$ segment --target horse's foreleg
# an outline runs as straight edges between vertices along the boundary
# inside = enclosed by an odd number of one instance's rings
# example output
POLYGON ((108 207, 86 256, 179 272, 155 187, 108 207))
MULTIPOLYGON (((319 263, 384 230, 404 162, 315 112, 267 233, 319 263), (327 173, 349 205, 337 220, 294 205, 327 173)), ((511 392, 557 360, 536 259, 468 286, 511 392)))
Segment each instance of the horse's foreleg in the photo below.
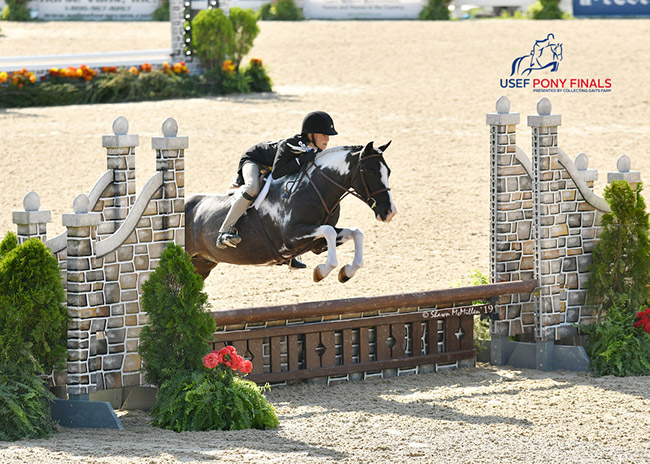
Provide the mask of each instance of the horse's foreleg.
POLYGON ((318 227, 312 235, 315 238, 324 238, 327 243, 327 259, 325 263, 317 265, 313 273, 313 278, 316 283, 322 280, 335 268, 337 267, 338 263, 336 252, 337 232, 332 226, 326 225, 318 227))
POLYGON ((363 267, 363 243, 364 235, 362 231, 358 229, 344 229, 339 232, 338 237, 339 241, 342 243, 352 238, 355 246, 354 256, 352 264, 347 264, 340 269, 338 276, 339 281, 343 283, 351 279, 359 268, 363 267))

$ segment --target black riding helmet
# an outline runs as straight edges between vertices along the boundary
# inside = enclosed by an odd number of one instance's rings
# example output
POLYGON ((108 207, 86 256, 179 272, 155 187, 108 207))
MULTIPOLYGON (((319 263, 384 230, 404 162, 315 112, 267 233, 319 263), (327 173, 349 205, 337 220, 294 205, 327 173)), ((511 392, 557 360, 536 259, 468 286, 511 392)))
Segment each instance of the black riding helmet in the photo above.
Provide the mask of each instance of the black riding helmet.
POLYGON ((337 132, 334 127, 334 123, 331 117, 326 112, 320 111, 315 111, 307 114, 303 120, 301 134, 305 135, 309 134, 318 133, 328 135, 337 135, 337 132))

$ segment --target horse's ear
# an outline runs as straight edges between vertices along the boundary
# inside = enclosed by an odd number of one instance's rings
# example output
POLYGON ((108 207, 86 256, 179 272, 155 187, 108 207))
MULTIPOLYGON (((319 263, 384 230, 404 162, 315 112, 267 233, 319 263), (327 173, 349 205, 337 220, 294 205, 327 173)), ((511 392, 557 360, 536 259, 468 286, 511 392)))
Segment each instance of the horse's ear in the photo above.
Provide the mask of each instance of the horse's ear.
POLYGON ((378 149, 381 153, 385 152, 385 150, 389 147, 392 142, 392 140, 390 141, 384 145, 379 147, 378 149))
POLYGON ((364 154, 370 153, 374 150, 373 145, 374 141, 370 141, 364 148, 363 151, 364 154))

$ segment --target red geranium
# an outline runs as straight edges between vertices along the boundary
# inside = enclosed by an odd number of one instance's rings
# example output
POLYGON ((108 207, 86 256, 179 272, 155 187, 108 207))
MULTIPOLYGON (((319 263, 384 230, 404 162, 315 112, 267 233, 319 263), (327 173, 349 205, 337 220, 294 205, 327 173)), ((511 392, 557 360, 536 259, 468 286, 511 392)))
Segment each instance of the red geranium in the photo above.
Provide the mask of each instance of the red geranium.
POLYGON ((634 324, 634 328, 643 328, 650 335, 650 308, 648 308, 643 311, 637 313, 637 320, 634 324))
POLYGON ((221 365, 225 366, 234 371, 239 371, 245 374, 251 373, 252 367, 252 363, 236 353, 236 349, 232 346, 229 345, 217 351, 214 351, 208 354, 203 358, 203 362, 206 368, 211 369, 216 368, 221 365))

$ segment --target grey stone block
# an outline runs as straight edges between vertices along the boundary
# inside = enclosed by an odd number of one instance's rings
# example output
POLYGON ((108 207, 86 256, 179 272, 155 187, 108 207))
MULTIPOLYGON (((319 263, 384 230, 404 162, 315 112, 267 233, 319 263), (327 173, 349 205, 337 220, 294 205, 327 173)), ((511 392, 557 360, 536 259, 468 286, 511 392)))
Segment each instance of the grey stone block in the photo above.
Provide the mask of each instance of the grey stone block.
POLYGON ((120 302, 120 289, 118 284, 110 282, 105 284, 104 291, 105 300, 106 304, 116 303, 120 302))
POLYGON ((110 355, 104 356, 103 362, 104 370, 111 370, 120 369, 123 361, 124 355, 120 354, 118 355, 110 355))

